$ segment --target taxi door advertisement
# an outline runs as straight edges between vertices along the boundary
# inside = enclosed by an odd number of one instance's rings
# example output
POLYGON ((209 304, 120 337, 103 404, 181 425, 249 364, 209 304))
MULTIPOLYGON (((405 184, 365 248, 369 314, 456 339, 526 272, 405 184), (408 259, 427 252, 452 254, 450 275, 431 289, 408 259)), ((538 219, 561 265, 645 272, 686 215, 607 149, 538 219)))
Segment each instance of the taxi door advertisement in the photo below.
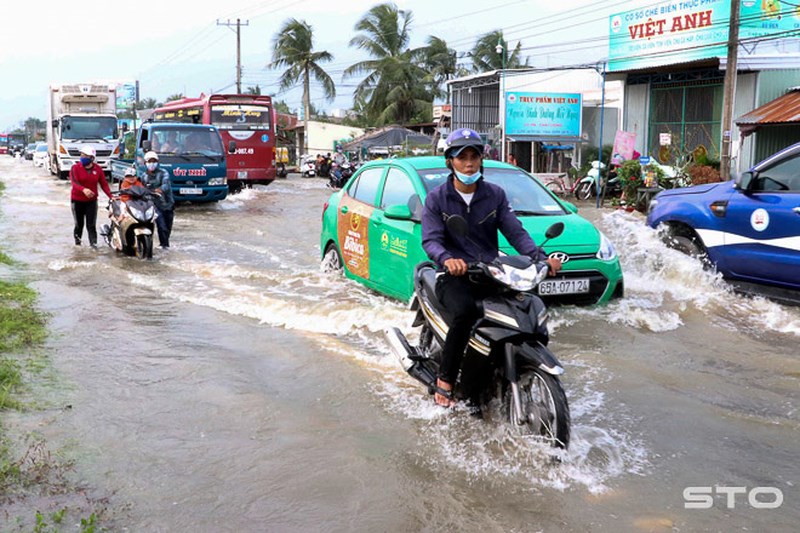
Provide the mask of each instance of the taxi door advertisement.
POLYGON ((360 202, 355 201, 344 194, 339 205, 338 218, 338 239, 344 265, 353 275, 369 280, 369 262, 370 258, 369 239, 369 223, 374 207, 368 206, 360 202))

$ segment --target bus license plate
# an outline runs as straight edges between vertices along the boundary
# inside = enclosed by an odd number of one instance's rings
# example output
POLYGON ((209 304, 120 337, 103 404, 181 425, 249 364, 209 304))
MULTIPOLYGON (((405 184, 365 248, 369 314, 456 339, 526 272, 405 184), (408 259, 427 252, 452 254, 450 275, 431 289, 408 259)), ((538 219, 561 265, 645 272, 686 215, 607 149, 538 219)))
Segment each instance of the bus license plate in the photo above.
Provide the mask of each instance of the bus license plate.
POLYGON ((241 179, 247 179, 248 175, 248 171, 238 171, 237 174, 237 179, 243 180, 241 179))
POLYGON ((540 295, 553 295, 566 294, 589 293, 589 278, 575 278, 573 279, 549 280, 542 281, 537 288, 540 295))
POLYGON ((179 193, 183 195, 198 195, 203 193, 202 189, 198 188, 179 188, 179 193))

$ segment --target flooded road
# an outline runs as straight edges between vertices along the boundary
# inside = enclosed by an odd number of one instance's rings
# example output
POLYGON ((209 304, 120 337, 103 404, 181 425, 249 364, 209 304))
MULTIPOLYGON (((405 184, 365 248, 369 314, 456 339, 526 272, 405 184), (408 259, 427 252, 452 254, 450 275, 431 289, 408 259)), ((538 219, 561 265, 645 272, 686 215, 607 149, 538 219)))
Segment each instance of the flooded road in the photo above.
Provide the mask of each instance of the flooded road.
POLYGON ((295 177, 237 195, 215 205, 178 207, 170 251, 157 250, 151 263, 73 245, 68 186, 27 162, 1 157, 0 176, 7 188, 0 202, 0 234, 8 254, 29 265, 28 274, 52 318, 47 350, 61 382, 48 397, 71 410, 28 414, 30 425, 75 459, 83 481, 110 496, 118 530, 143 531, 795 531, 800 517, 800 349, 800 309, 740 296, 687 257, 664 247, 639 216, 606 210, 582 209, 617 245, 625 274, 627 297, 602 308, 555 308, 551 322, 552 348, 568 370, 563 380, 574 418, 571 448, 561 464, 549 464, 547 450, 513 437, 503 424, 483 422, 437 408, 391 356, 381 332, 392 324, 408 330, 411 317, 403 305, 370 292, 355 283, 320 272, 318 243, 322 206, 329 193, 322 180, 295 177), (770 487, 772 492, 755 494, 755 502, 772 502, 777 488, 784 501, 775 509, 755 509, 745 493, 727 501, 725 487, 770 487), (685 509, 684 489, 703 486, 716 493, 710 509, 685 509))

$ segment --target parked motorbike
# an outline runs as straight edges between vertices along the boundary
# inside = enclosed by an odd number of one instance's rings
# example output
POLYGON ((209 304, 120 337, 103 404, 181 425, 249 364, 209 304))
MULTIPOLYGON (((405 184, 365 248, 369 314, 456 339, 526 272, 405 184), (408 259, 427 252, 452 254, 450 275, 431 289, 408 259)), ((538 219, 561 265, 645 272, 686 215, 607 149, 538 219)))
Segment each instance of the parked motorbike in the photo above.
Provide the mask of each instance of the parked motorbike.
POLYGON ((350 163, 345 162, 340 165, 336 163, 332 163, 331 170, 331 174, 329 180, 328 187, 336 189, 341 189, 347 182, 354 172, 350 163))
POLYGON ((130 256, 135 256, 141 259, 152 259, 153 237, 157 214, 150 189, 139 186, 134 186, 115 193, 113 199, 109 201, 108 210, 110 222, 102 227, 100 233, 111 248, 130 256), (120 194, 127 195, 130 199, 126 202, 119 199, 120 194))
POLYGON ((608 197, 619 196, 622 192, 622 184, 616 172, 613 168, 609 171, 607 176, 603 176, 602 172, 607 166, 599 161, 592 161, 591 168, 585 177, 578 182, 574 188, 574 195, 580 200, 587 200, 591 197, 597 195, 597 182, 600 181, 600 191, 603 196, 608 197))
MULTIPOLYGON (((502 256, 490 263, 479 262, 468 266, 470 281, 485 287, 490 294, 482 301, 483 317, 476 323, 464 358, 478 358, 491 374, 491 379, 486 379, 482 397, 482 403, 499 396, 504 413, 511 425, 523 435, 537 437, 555 447, 567 449, 570 437, 570 414, 566 396, 559 379, 564 370, 556 357, 548 348, 547 310, 542 300, 532 292, 548 275, 548 266, 545 262, 536 263, 524 256, 502 256)), ((398 328, 392 328, 386 332, 388 342, 403 367, 409 374, 427 387, 429 394, 434 394, 445 339, 450 319, 435 295, 436 267, 427 261, 416 266, 414 280, 414 294, 410 308, 416 312, 413 327, 421 326, 418 346, 412 346, 398 328)), ((467 235, 467 223, 461 216, 451 216, 446 225, 456 234, 467 235)), ((565 226, 560 222, 551 226, 546 233, 547 240, 558 237, 565 226)), ((454 387, 458 393, 461 378, 454 387)))
POLYGON ((278 178, 286 178, 288 174, 285 163, 281 162, 277 163, 276 170, 276 174, 278 178))
POLYGON ((300 167, 300 172, 302 177, 313 177, 317 175, 317 172, 314 158, 310 157, 305 157, 301 160, 300 167))

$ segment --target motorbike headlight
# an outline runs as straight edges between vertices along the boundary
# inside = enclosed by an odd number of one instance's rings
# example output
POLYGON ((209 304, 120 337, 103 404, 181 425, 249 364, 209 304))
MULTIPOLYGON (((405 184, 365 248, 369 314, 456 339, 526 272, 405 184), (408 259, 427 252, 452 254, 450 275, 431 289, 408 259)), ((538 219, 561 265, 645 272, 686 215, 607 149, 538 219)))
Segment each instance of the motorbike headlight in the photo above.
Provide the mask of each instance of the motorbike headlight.
POLYGON ((617 254, 614 246, 608 238, 600 231, 600 247, 596 255, 596 257, 602 260, 611 260, 615 258, 617 254))
POLYGON ((142 221, 146 220, 146 219, 143 212, 139 209, 130 205, 128 205, 128 210, 134 218, 140 221, 142 221))
POLYGON ((508 265, 498 266, 490 265, 488 269, 490 274, 497 280, 511 288, 518 291, 529 291, 535 288, 547 274, 547 265, 540 269, 541 264, 534 264, 529 267, 524 269, 515 268, 508 265))
POLYGON ((154 206, 151 206, 146 209, 145 214, 145 220, 149 220, 153 218, 155 214, 155 210, 154 206))

